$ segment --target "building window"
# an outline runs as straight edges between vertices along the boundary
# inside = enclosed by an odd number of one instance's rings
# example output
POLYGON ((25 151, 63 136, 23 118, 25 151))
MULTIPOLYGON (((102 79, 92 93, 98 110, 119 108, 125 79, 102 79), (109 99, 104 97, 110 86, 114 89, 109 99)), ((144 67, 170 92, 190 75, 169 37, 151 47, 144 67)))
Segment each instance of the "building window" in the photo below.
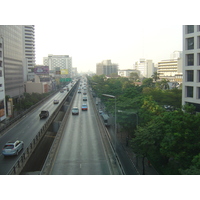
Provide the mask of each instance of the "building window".
POLYGON ((197 65, 200 65, 200 53, 197 53, 197 65))
POLYGON ((197 82, 200 82, 200 70, 197 70, 197 82))
POLYGON ((193 87, 191 86, 186 86, 186 97, 193 97, 193 87))
POLYGON ((194 37, 190 38, 187 38, 187 50, 195 49, 194 48, 194 37))
POLYGON ((197 99, 200 99, 200 87, 197 87, 197 99))
POLYGON ((187 25, 187 33, 193 33, 194 31, 194 25, 187 25))
POLYGON ((200 36, 198 36, 197 39, 197 47, 199 50, 200 46, 200 36))
POLYGON ((197 30, 199 33, 200 29, 200 25, 197 25, 197 30))
POLYGON ((194 80, 194 71, 192 70, 186 70, 186 81, 189 82, 193 82, 194 80))
POLYGON ((2 51, 0 51, 0 57, 2 57, 2 51))
POLYGON ((2 61, 0 61, 0 67, 2 67, 2 61))
POLYGON ((197 82, 200 82, 200 70, 197 70, 197 82))
POLYGON ((193 66, 194 64, 194 54, 187 54, 186 56, 187 62, 186 60, 187 66, 193 66))

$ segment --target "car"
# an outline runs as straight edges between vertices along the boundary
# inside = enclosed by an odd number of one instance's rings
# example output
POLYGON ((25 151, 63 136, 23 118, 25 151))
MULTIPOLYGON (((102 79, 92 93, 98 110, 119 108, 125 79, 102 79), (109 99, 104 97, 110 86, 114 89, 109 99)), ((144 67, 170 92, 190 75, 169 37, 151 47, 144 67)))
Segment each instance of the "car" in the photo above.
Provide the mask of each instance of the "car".
POLYGON ((61 91, 60 89, 60 93, 64 93, 64 92, 63 88, 61 91))
POLYGON ((100 115, 104 113, 103 112, 100 108, 99 110, 99 113, 100 115))
POLYGON ((79 113, 79 108, 77 107, 73 107, 72 110, 72 115, 78 115, 79 113))
POLYGON ((59 100, 53 100, 55 101, 52 103, 57 104, 59 103, 59 100))
POLYGON ((19 140, 18 140, 14 142, 10 142, 10 141, 5 144, 2 150, 2 154, 5 156, 7 156, 18 155, 20 151, 24 148, 24 142, 19 140))
POLYGON ((83 98, 83 101, 87 101, 87 97, 85 95, 83 98))
POLYGON ((83 95, 86 95, 88 93, 85 91, 84 90, 83 95))
POLYGON ((82 107, 82 111, 85 111, 86 110, 87 112, 88 108, 87 104, 83 104, 82 107))
POLYGON ((81 90, 79 88, 78 93, 81 93, 81 90))
POLYGON ((46 110, 42 110, 40 114, 39 115, 40 119, 45 118, 47 118, 49 115, 49 111, 46 110))

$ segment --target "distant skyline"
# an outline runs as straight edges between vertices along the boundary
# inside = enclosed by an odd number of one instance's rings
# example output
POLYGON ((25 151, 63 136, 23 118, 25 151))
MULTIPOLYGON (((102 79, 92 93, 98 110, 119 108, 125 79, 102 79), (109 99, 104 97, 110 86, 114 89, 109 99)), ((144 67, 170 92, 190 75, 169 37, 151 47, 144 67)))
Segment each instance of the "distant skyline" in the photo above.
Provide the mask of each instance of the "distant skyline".
POLYGON ((121 31, 111 27, 108 23, 100 30, 96 27, 99 25, 91 26, 91 28, 89 22, 84 25, 88 27, 85 31, 81 31, 78 27, 69 30, 61 24, 57 24, 52 27, 48 25, 35 25, 36 51, 36 64, 42 64, 43 58, 48 56, 48 54, 61 55, 69 55, 72 59, 72 66, 78 68, 78 71, 86 71, 90 70, 96 72, 96 64, 104 60, 110 59, 112 63, 117 63, 121 69, 133 68, 133 64, 141 58, 150 59, 155 63, 164 59, 169 59, 171 54, 175 51, 182 51, 182 25, 151 25, 137 26, 133 27, 128 25, 124 27, 121 31))
MULTIPOLYGON (((198 20, 198 6, 195 6, 198 1, 190 0, 194 3, 193 10, 188 10, 188 6, 181 1, 176 1, 172 0, 164 1, 154 0, 150 1, 146 0, 137 1, 127 0, 74 0, 58 0, 52 4, 47 1, 37 2, 32 2, 31 7, 32 13, 29 8, 19 7, 17 2, 12 1, 13 5, 8 12, 15 13, 11 19, 7 18, 9 24, 23 24, 35 25, 36 64, 43 64, 43 57, 47 57, 48 54, 61 55, 69 55, 72 59, 72 66, 77 67, 78 71, 96 71, 96 64, 104 60, 110 59, 112 63, 117 63, 120 69, 132 68, 134 63, 141 58, 150 59, 155 63, 165 59, 169 59, 171 54, 175 51, 182 51, 182 25, 189 24, 195 24, 194 20, 198 20), (15 6, 18 6, 18 11, 16 11, 15 6)), ((7 11, 3 8, 1 16, 7 16, 7 11)), ((9 2, 3 2, 5 8, 9 6, 9 2)), ((26 1, 21 1, 26 6, 26 1)))

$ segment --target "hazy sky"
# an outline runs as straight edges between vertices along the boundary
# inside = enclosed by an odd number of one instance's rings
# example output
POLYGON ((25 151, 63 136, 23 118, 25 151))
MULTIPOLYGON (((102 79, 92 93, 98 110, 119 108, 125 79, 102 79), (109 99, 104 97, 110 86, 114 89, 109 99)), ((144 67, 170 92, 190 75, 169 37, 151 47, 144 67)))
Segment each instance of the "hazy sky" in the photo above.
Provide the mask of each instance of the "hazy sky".
MULTIPOLYGON (((111 62, 118 64, 120 69, 132 68, 134 63, 141 58, 152 59, 154 63, 164 59, 169 59, 172 52, 177 50, 182 51, 182 25, 188 23, 188 21, 183 22, 185 13, 189 14, 187 6, 182 1, 170 0, 166 1, 154 0, 98 0, 58 0, 56 1, 38 1, 31 4, 32 11, 22 8, 21 12, 15 9, 15 5, 11 8, 10 12, 13 11, 19 15, 13 15, 12 21, 19 17, 20 12, 23 24, 35 24, 35 30, 36 58, 36 64, 43 64, 43 57, 47 57, 48 54, 61 55, 69 55, 72 59, 72 63, 73 67, 77 67, 79 72, 89 70, 96 71, 96 64, 107 59, 111 59, 111 62)), ((192 16, 199 11, 194 10, 197 6, 193 6, 192 16)), ((25 3, 28 7, 27 1, 19 1, 25 3)), ((12 2, 17 5, 20 2, 12 2)))

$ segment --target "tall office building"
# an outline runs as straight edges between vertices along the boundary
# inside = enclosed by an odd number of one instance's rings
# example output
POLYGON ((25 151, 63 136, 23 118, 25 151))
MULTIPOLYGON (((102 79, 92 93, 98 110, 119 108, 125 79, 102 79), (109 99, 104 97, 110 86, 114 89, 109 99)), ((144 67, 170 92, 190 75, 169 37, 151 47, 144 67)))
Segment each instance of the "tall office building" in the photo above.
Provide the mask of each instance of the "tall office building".
POLYGON ((0 25, 0 36, 3 41, 3 46, 2 46, 4 54, 3 55, 4 62, 3 63, 4 67, 5 95, 7 95, 11 97, 12 98, 17 98, 22 95, 24 91, 23 70, 24 53, 23 48, 23 26, 19 25, 0 25))
POLYGON ((57 55, 49 54, 48 57, 43 57, 43 65, 48 66, 49 66, 49 70, 55 70, 56 68, 65 69, 68 71, 68 77, 72 78, 72 58, 67 55, 57 55))
POLYGON ((183 105, 187 104, 185 103, 192 104, 196 107, 196 111, 200 113, 200 25, 184 25, 183 28, 183 76, 182 97, 182 105, 183 105))
POLYGON ((31 80, 34 78, 34 74, 33 71, 35 64, 35 26, 33 25, 24 25, 23 28, 23 39, 24 45, 23 43, 24 51, 24 56, 25 54, 24 63, 24 81, 31 80))
POLYGON ((144 77, 149 78, 153 75, 154 71, 154 65, 152 61, 153 60, 140 59, 139 62, 136 62, 134 67, 136 68, 134 69, 140 71, 141 77, 144 77))
POLYGON ((96 66, 96 74, 99 75, 103 75, 103 74, 107 76, 113 73, 118 74, 118 65, 110 62, 112 61, 110 60, 105 60, 100 63, 97 63, 96 66))
POLYGON ((3 121, 6 117, 6 110, 5 93, 5 86, 4 82, 5 84, 4 77, 4 50, 3 52, 4 48, 4 41, 3 37, 0 36, 0 121, 3 121))

